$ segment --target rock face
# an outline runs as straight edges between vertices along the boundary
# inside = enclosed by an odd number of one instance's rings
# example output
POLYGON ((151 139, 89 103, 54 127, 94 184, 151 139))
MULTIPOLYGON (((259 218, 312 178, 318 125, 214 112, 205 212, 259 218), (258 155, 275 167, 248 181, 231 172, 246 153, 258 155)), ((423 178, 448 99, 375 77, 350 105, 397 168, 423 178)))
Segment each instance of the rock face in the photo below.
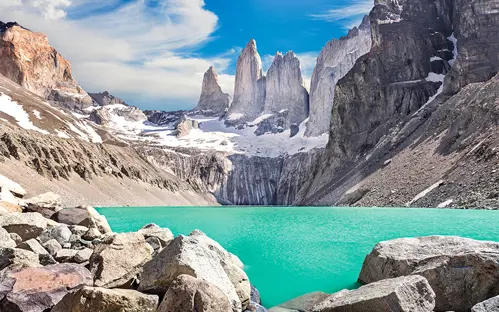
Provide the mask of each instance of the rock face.
POLYGON ((110 233, 112 232, 108 222, 104 215, 100 215, 93 207, 84 207, 66 208, 59 211, 52 216, 52 220, 67 225, 76 225, 83 226, 88 228, 92 227, 96 227, 102 234, 110 233))
POLYGON ((390 311, 413 312, 431 312, 435 306, 435 294, 425 278, 421 276, 415 275, 414 276, 402 277, 384 280, 361 287, 357 290, 349 291, 345 290, 330 296, 323 302, 315 306, 311 311, 316 312, 335 312, 358 311, 384 311, 388 309, 390 311))
POLYGON ((36 33, 14 24, 9 27, 4 26, 0 34, 0 73, 27 89, 44 98, 55 101, 68 108, 74 110, 81 110, 93 105, 93 101, 88 95, 78 84, 73 78, 70 63, 59 54, 54 48, 50 46, 47 37, 40 33, 36 33))
POLYGON ((233 311, 230 303, 226 295, 217 287, 202 279, 196 278, 189 275, 181 275, 176 278, 168 289, 162 302, 158 309, 158 312, 189 312, 193 311, 216 312, 229 312, 233 311))
POLYGON ((102 108, 97 110, 93 110, 89 117, 90 120, 99 125, 115 127, 118 131, 120 126, 123 127, 124 125, 119 123, 127 122, 131 124, 138 122, 143 122, 147 120, 147 117, 139 108, 120 103, 110 103, 104 104, 102 108))
POLYGON ((491 298, 475 305, 471 310, 471 312, 492 312, 499 311, 499 295, 495 297, 491 298))
POLYGON ((227 116, 228 121, 250 121, 256 118, 263 110, 265 99, 265 78, 262 71, 262 64, 260 56, 257 51, 256 40, 250 40, 239 57, 236 67, 236 73, 234 95, 233 101, 228 111, 227 116))
POLYGON ((476 304, 487 299, 491 296, 499 294, 499 243, 485 242, 456 237, 444 237, 434 236, 421 238, 401 239, 379 243, 365 259, 362 270, 358 280, 363 283, 370 283, 379 281, 384 279, 415 274, 423 276, 427 279, 436 295, 436 311, 468 311, 476 304))
POLYGON ((4 215, 0 216, 0 226, 2 227, 10 233, 14 233, 20 236, 23 241, 30 239, 35 238, 43 232, 47 227, 47 221, 41 214, 37 213, 11 213, 4 215))
POLYGON ((52 192, 46 192, 48 193, 41 194, 37 196, 27 199, 24 203, 25 211, 32 212, 37 212, 43 215, 44 217, 49 218, 56 212, 62 209, 62 204, 61 200, 60 195, 56 194, 52 192))
POLYGON ((230 103, 230 95, 223 92, 218 82, 218 76, 214 68, 210 67, 204 75, 202 86, 202 90, 200 98, 198 104, 194 110, 201 111, 205 115, 211 115, 220 116, 224 114, 229 107, 230 103))
POLYGON ((117 311, 132 312, 155 312, 158 304, 158 297, 154 295, 147 295, 133 290, 119 289, 109 289, 94 287, 85 287, 77 291, 66 295, 50 312, 84 312, 88 311, 97 312, 113 312, 117 311))
POLYGON ((370 21, 367 15, 359 26, 349 31, 348 35, 339 39, 333 39, 322 49, 313 72, 310 89, 310 118, 307 123, 306 136, 317 136, 329 131, 331 113, 334 101, 334 92, 337 82, 347 74, 353 67, 358 58, 367 53, 371 50, 371 38, 370 21))
POLYGON ((293 52, 289 52, 284 55, 277 53, 272 64, 267 73, 266 80, 266 94, 264 108, 264 113, 276 114, 284 110, 288 110, 289 124, 299 124, 307 118, 309 114, 308 92, 303 85, 303 80, 300 67, 300 61, 293 52))
POLYGON ((90 272, 82 266, 73 264, 58 264, 39 268, 29 268, 16 272, 9 272, 0 279, 0 298, 4 297, 0 302, 0 307, 2 311, 21 312, 42 312, 49 311, 56 304, 67 294, 71 291, 87 285, 92 285, 92 278, 90 272))
POLYGON ((88 93, 88 94, 98 105, 103 106, 115 104, 120 104, 127 105, 126 102, 119 98, 112 95, 107 91, 103 91, 105 92, 97 93, 88 93))
POLYGON ((188 135, 193 129, 199 129, 199 123, 195 120, 190 119, 188 118, 184 115, 176 126, 176 134, 177 138, 181 138, 188 135))
POLYGON ((179 275, 186 274, 205 281, 212 284, 220 289, 229 300, 231 308, 235 311, 240 311, 249 305, 251 288, 247 277, 242 268, 242 264, 239 259, 226 251, 217 243, 209 238, 200 231, 194 231, 188 236, 181 235, 174 239, 168 246, 149 262, 144 266, 144 270, 140 277, 139 291, 161 294, 165 294, 179 275))

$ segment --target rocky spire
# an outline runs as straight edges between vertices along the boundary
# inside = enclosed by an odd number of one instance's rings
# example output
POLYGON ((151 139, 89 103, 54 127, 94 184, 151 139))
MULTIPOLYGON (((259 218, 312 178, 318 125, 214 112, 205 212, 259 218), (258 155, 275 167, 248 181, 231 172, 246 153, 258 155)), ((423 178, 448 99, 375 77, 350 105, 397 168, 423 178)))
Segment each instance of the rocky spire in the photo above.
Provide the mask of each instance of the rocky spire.
POLYGON ((300 62, 294 53, 290 51, 283 56, 280 52, 277 53, 270 68, 267 73, 266 82, 266 95, 264 109, 264 113, 278 113, 284 110, 288 110, 289 124, 299 124, 308 117, 309 110, 308 93, 303 84, 303 80, 300 68, 300 62))
POLYGON ((128 105, 125 101, 119 98, 114 96, 107 91, 103 91, 105 92, 97 93, 89 93, 89 95, 98 105, 103 106, 115 104, 119 104, 128 105))
POLYGON ((223 92, 218 82, 218 76, 214 68, 210 67, 204 75, 201 94, 198 104, 194 110, 206 111, 204 112, 216 115, 220 115, 224 114, 229 107, 230 103, 230 95, 223 92))
POLYGON ((70 109, 78 111, 87 107, 92 106, 93 101, 88 95, 79 85, 73 77, 70 63, 63 57, 49 44, 48 39, 45 35, 27 30, 15 23, 0 23, 0 74, 1 74, 32 92, 46 99, 51 100, 70 109))
POLYGON ((310 117, 305 134, 307 136, 316 136, 328 132, 331 116, 331 111, 333 104, 335 87, 337 82, 352 68, 359 57, 369 52, 371 48, 371 41, 370 21, 368 16, 365 16, 359 28, 356 27, 349 31, 348 35, 338 40, 335 39, 327 43, 321 52, 317 60, 317 64, 312 75, 310 90, 310 117))
POLYGON ((234 94, 234 99, 229 109, 228 116, 229 119, 238 119, 244 121, 250 120, 260 114, 263 109, 265 98, 265 78, 262 71, 262 64, 260 56, 257 51, 256 41, 252 39, 248 43, 242 52, 238 60, 236 68, 236 74, 234 94))

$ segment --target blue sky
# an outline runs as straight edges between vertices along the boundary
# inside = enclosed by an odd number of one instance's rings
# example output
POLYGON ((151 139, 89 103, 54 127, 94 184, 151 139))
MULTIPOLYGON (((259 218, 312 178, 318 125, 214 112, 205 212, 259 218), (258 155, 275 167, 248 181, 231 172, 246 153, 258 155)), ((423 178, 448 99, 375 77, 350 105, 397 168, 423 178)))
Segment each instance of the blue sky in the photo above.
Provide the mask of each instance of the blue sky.
POLYGON ((47 34, 52 45, 72 63, 74 76, 88 92, 94 92, 107 90, 144 109, 187 109, 195 106, 199 95, 203 73, 212 65, 217 69, 223 91, 232 94, 236 61, 241 50, 251 38, 255 38, 265 69, 269 68, 276 51, 294 51, 300 59, 305 80, 310 79, 317 55, 328 40, 342 36, 370 10, 373 0, 146 0, 0 0, 0 21, 15 20, 33 30, 47 34))

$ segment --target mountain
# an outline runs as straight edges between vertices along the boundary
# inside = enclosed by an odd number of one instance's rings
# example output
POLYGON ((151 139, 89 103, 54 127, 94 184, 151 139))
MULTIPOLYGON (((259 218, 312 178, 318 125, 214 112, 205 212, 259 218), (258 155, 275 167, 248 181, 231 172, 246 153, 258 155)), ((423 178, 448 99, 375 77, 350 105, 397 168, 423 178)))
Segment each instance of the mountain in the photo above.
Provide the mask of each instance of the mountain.
POLYGON ((101 106, 103 106, 115 104, 120 104, 127 105, 125 101, 110 94, 107 90, 103 92, 99 93, 88 93, 90 97, 94 100, 94 102, 101 106))
POLYGON ((198 104, 194 110, 200 111, 204 114, 212 114, 220 116, 224 114, 229 107, 231 98, 229 94, 223 92, 218 82, 218 76, 214 68, 210 67, 204 75, 203 80, 202 86, 202 90, 198 104))

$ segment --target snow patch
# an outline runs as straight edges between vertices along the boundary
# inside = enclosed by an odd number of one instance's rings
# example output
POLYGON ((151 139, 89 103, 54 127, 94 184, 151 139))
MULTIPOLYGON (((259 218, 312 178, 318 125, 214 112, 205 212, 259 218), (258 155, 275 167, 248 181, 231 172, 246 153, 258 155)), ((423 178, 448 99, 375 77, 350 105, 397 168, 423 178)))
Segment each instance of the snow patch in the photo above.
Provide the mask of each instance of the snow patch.
POLYGON ((19 195, 22 196, 26 195, 26 191, 21 187, 21 185, 2 175, 0 175, 0 187, 2 190, 5 189, 10 191, 11 192, 19 195))
POLYGON ((32 111, 36 118, 41 120, 42 119, 44 118, 42 116, 41 118, 41 113, 39 111, 35 110, 32 111))
POLYGON ((426 196, 428 194, 435 189, 439 187, 443 184, 444 184, 444 180, 439 180, 439 181, 435 183, 420 193, 415 196, 410 202, 406 203, 406 206, 409 206, 426 196))
POLYGON ((450 200, 447 200, 441 203, 436 207, 438 208, 445 208, 452 204, 454 201, 452 199, 448 199, 450 200))
POLYGON ((273 114, 264 114, 258 117, 254 120, 253 121, 248 123, 249 126, 251 126, 257 125, 261 122, 273 116, 273 114))
POLYGON ((28 114, 23 108, 23 106, 14 101, 7 95, 0 93, 0 111, 14 118, 17 122, 19 126, 25 129, 37 131, 44 134, 49 134, 49 132, 40 128, 36 127, 30 119, 28 114))
POLYGON ((244 116, 244 114, 240 113, 234 113, 230 115, 226 118, 229 120, 238 120, 244 116))
POLYGON ((58 137, 68 139, 72 138, 65 132, 57 129, 54 131, 56 132, 58 137))

